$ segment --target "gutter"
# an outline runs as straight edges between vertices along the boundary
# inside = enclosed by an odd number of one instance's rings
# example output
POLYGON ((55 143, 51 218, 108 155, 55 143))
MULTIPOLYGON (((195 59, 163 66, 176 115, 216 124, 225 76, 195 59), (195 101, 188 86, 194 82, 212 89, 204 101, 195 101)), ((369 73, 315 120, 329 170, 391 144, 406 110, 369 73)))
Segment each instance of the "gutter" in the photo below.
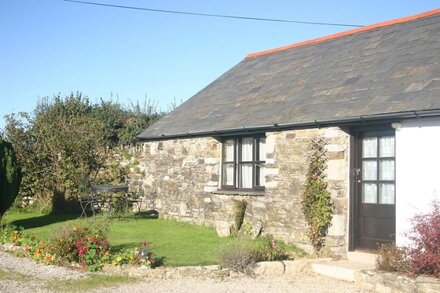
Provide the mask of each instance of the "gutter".
POLYGON ((440 116, 440 109, 432 109, 434 110, 411 111, 380 114, 366 115, 356 116, 343 118, 322 120, 316 120, 309 122, 285 123, 277 124, 246 127, 208 130, 209 131, 201 131, 181 133, 171 134, 163 134, 155 136, 142 137, 138 135, 137 139, 144 142, 182 138, 207 137, 208 136, 216 137, 248 134, 252 133, 280 131, 309 128, 320 128, 324 127, 345 125, 346 126, 384 122, 396 122, 402 119, 438 117, 440 116))

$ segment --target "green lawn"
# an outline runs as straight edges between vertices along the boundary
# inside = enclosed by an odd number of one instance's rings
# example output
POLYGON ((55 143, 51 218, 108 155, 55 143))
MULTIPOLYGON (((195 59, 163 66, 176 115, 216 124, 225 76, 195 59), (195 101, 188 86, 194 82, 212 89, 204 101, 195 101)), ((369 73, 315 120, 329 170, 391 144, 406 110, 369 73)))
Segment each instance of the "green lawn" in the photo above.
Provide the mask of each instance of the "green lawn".
MULTIPOLYGON (((218 260, 219 248, 234 241, 252 241, 233 238, 219 238, 214 229, 170 220, 162 219, 127 218, 125 219, 113 219, 109 221, 110 228, 109 237, 110 243, 114 249, 119 249, 125 247, 134 247, 144 240, 149 242, 151 251, 157 256, 161 256, 165 258, 164 263, 168 266, 201 265, 217 264, 218 260)), ((9 223, 18 226, 23 226, 26 233, 34 235, 38 239, 45 240, 49 239, 54 232, 67 225, 73 225, 77 223, 89 223, 94 219, 78 219, 76 215, 44 215, 36 213, 23 213, 13 212, 7 214, 3 220, 3 224, 9 223)))

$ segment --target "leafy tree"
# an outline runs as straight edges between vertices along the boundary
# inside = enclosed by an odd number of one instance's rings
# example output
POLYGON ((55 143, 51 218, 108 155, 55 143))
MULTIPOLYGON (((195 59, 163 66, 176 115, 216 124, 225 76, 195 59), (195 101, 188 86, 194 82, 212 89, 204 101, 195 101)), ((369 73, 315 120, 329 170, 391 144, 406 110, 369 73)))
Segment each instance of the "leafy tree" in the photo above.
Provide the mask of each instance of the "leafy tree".
POLYGON ((6 117, 7 124, 5 133, 7 138, 16 149, 18 160, 23 167, 23 187, 19 196, 29 196, 34 198, 40 207, 52 210, 61 210, 66 207, 70 208, 77 205, 77 198, 87 187, 89 180, 95 178, 99 171, 106 166, 106 160, 111 158, 114 149, 127 145, 133 145, 136 141, 136 136, 145 128, 161 116, 151 105, 146 103, 143 108, 138 104, 129 109, 124 108, 119 103, 101 101, 95 104, 91 103, 89 99, 80 93, 76 93, 65 97, 57 96, 51 99, 46 98, 40 101, 32 114, 28 113, 11 114, 6 117))
POLYGON ((19 191, 20 184, 21 178, 21 172, 19 167, 17 161, 14 150, 11 143, 3 140, 0 137, 0 218, 13 203, 19 191))
POLYGON ((156 111, 156 106, 151 102, 146 99, 142 105, 138 102, 132 105, 128 108, 124 108, 121 104, 110 101, 104 101, 101 99, 100 103, 93 107, 93 116, 104 123, 104 133, 107 144, 110 148, 121 146, 134 145, 136 142, 136 137, 146 128, 164 115, 156 111))

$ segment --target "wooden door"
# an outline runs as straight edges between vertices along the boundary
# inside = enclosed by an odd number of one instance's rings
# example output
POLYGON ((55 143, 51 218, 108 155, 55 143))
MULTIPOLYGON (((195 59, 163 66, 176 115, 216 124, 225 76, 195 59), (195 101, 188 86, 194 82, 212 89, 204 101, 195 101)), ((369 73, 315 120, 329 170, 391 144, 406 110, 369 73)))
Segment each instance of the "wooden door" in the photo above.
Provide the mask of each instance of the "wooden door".
POLYGON ((377 249, 378 244, 391 242, 395 240, 395 142, 394 131, 377 131, 373 132, 356 132, 356 164, 354 172, 356 205, 354 235, 355 233, 355 248, 373 250, 377 249))

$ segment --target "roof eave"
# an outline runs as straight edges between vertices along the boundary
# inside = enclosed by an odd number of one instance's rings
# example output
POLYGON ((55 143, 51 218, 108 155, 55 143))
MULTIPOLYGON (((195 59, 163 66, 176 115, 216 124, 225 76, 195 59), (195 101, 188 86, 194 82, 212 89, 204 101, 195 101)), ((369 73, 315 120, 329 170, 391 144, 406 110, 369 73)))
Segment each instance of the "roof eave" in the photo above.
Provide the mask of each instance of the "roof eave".
POLYGON ((416 118, 440 117, 440 109, 429 109, 431 110, 410 111, 389 113, 379 114, 365 115, 341 118, 322 120, 318 120, 306 122, 288 123, 256 126, 204 131, 169 134, 163 134, 156 136, 143 136, 139 135, 137 139, 144 142, 151 141, 200 137, 217 137, 239 135, 243 135, 261 132, 268 132, 310 128, 317 128, 333 126, 348 126, 361 123, 375 123, 392 122, 398 120, 416 118))

